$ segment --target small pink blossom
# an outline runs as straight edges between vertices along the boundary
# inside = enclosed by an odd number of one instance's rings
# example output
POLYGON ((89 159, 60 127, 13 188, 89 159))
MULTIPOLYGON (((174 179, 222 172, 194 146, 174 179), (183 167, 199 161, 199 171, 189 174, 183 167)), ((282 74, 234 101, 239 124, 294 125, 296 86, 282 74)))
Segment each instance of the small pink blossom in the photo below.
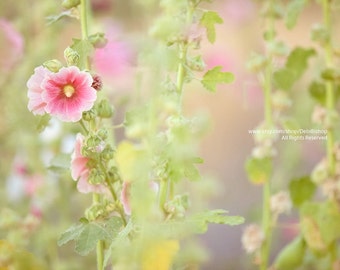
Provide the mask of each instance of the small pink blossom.
POLYGON ((87 164, 90 159, 86 157, 85 157, 81 154, 81 150, 83 146, 83 142, 84 138, 82 134, 77 134, 74 152, 73 153, 71 159, 71 175, 74 180, 77 181, 77 188, 79 192, 84 193, 91 193, 89 192, 101 193, 105 192, 105 186, 100 184, 96 185, 92 184, 90 184, 88 180, 89 180, 90 169, 88 168, 87 164))
POLYGON ((42 93, 42 99, 46 102, 45 111, 50 114, 58 117, 60 120, 68 122, 75 122, 80 120, 83 112, 91 109, 96 99, 96 90, 91 87, 93 80, 90 74, 79 70, 75 65, 67 68, 63 67, 56 73, 50 73, 44 80, 41 85, 44 90, 42 93))
POLYGON ((120 198, 121 200, 122 206, 123 204, 124 211, 127 215, 131 215, 130 197, 130 182, 124 181, 123 184, 120 198))
POLYGON ((42 66, 38 66, 40 67, 35 68, 34 73, 27 82, 28 94, 27 94, 29 99, 28 108, 33 114, 38 115, 42 115, 45 113, 45 109, 46 103, 42 98, 42 94, 44 90, 41 86, 42 83, 46 76, 50 74, 51 72, 47 69, 42 66))

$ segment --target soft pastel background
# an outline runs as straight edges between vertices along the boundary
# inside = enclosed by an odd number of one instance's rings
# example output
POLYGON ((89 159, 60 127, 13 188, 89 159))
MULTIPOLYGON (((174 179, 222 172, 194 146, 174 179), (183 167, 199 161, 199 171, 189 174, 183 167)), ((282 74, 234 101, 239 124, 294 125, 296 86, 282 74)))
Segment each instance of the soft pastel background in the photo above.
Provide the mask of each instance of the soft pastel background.
MULTIPOLYGON (((8 237, 20 246, 31 251, 56 269, 86 269, 81 267, 93 262, 92 256, 83 258, 72 251, 72 245, 60 248, 55 245, 58 234, 79 218, 89 199, 72 191, 74 184, 67 173, 61 176, 47 171, 46 167, 56 152, 71 153, 74 141, 72 127, 54 121, 44 133, 37 133, 38 120, 27 111, 26 81, 33 72, 34 67, 49 59, 62 59, 64 48, 70 44, 73 37, 80 37, 79 25, 73 18, 63 18, 53 24, 47 24, 46 17, 60 12, 59 0, 28 0, 24 1, 0 1, 0 166, 0 238, 8 237)), ((216 94, 209 93, 194 83, 187 87, 185 99, 186 115, 208 114, 211 122, 209 131, 201 145, 201 154, 205 161, 201 169, 203 173, 211 176, 213 195, 209 204, 214 208, 223 208, 229 210, 231 214, 244 216, 248 222, 260 220, 261 188, 250 184, 244 172, 244 163, 252 148, 253 141, 247 130, 256 127, 262 118, 262 93, 255 76, 246 69, 246 63, 252 51, 263 51, 263 23, 259 13, 259 1, 243 0, 220 0, 208 7, 218 11, 225 23, 217 26, 217 42, 213 45, 202 42, 203 58, 209 68, 220 64, 224 70, 234 72, 236 79, 233 84, 219 88, 216 94)), ((106 89, 118 109, 117 122, 121 120, 125 97, 132 94, 135 67, 140 44, 139 39, 147 34, 148 28, 157 14, 157 10, 149 10, 144 0, 129 1, 119 0, 92 0, 94 20, 92 24, 93 29, 106 31, 109 43, 107 47, 96 52, 94 67, 103 77, 106 89)), ((207 234, 199 238, 210 254, 202 269, 227 270, 253 269, 240 244, 241 233, 245 225, 234 227, 211 225, 207 234)), ((320 142, 287 142, 280 146, 280 156, 277 160, 278 169, 274 176, 274 190, 285 189, 290 178, 307 174, 323 154, 320 142)), ((290 46, 312 46, 309 37, 309 31, 312 25, 322 19, 318 6, 310 5, 300 18, 297 27, 291 31, 287 30, 282 22, 277 25, 279 38, 290 46)), ((295 88, 293 106, 290 113, 297 115, 306 128, 310 122, 311 101, 306 98, 307 86, 303 83, 306 75, 295 88)), ((274 253, 295 234, 293 229, 275 230, 274 253)), ((292 216, 283 218, 282 222, 294 224, 294 212, 292 216)), ((312 61, 311 70, 315 69, 316 61, 312 61)), ((118 139, 122 138, 122 134, 118 132, 118 139)))

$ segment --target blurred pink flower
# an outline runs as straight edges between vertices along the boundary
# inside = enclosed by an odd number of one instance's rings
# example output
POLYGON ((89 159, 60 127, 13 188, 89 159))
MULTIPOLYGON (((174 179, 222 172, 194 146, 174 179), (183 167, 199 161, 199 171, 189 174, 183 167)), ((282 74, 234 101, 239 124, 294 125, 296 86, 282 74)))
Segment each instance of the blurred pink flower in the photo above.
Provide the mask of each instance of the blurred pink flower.
POLYGON ((76 139, 75 148, 71 158, 71 175, 74 180, 77 181, 77 188, 79 192, 84 193, 91 193, 89 192, 101 193, 105 192, 106 189, 104 185, 98 184, 99 185, 90 184, 88 180, 90 171, 87 165, 89 158, 85 157, 81 154, 81 150, 83 146, 83 144, 84 136, 80 134, 77 134, 76 139))
POLYGON ((124 211, 127 215, 131 215, 131 210, 129 198, 130 194, 129 195, 130 186, 130 182, 124 181, 123 184, 120 198, 121 200, 122 206, 123 204, 124 211))
POLYGON ((124 44, 118 41, 109 40, 104 48, 98 48, 95 53, 94 58, 94 64, 99 73, 105 76, 118 76, 124 72, 129 60, 129 56, 124 44))
POLYGON ((254 13, 255 15, 255 6, 253 2, 249 0, 229 0, 223 5, 221 10, 221 14, 224 19, 228 20, 228 22, 241 23, 247 20, 249 20, 254 13))
POLYGON ((68 122, 75 122, 80 120, 83 112, 91 109, 96 99, 96 90, 91 87, 93 80, 90 74, 84 71, 80 71, 78 67, 72 66, 70 67, 63 67, 56 73, 50 73, 42 83, 41 85, 44 90, 42 94, 42 99, 46 102, 45 111, 50 114, 58 117, 60 120, 68 122))
POLYGON ((32 113, 36 115, 36 114, 41 115, 45 113, 45 109, 46 103, 42 98, 42 94, 44 90, 41 86, 42 83, 46 76, 50 74, 52 72, 42 66, 38 66, 40 67, 35 68, 34 73, 27 82, 27 85, 28 91, 27 95, 29 99, 28 105, 28 109, 33 112, 32 113))
POLYGON ((25 184, 24 186, 26 195, 30 196, 30 197, 34 196, 40 187, 42 186, 43 182, 43 177, 40 175, 31 175, 33 176, 28 176, 25 180, 25 184))
POLYGON ((0 57, 0 70, 7 70, 11 69, 14 64, 23 56, 24 42, 23 38, 20 33, 16 31, 10 22, 4 19, 0 19, 0 51, 4 53, 6 57, 0 57))
POLYGON ((107 44, 102 48, 98 48, 95 52, 93 58, 93 64, 94 68, 103 78, 104 84, 106 83, 114 86, 118 89, 129 89, 131 85, 132 68, 133 56, 131 45, 120 37, 121 36, 120 31, 114 22, 108 21, 104 22, 104 26, 107 40, 107 44))

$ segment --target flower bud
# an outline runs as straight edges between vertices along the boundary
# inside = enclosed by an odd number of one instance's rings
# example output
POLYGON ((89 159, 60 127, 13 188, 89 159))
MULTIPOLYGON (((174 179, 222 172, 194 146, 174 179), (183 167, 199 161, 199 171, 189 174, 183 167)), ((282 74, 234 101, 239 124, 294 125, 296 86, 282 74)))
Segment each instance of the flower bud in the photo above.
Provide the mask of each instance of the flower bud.
POLYGON ((62 4, 62 8, 63 7, 66 9, 70 9, 79 5, 80 4, 80 0, 63 0, 62 4))
POLYGON ((98 146, 101 142, 100 138, 96 136, 91 136, 87 138, 85 144, 86 146, 90 148, 94 148, 98 146))
POLYGON ((88 180, 90 184, 97 185, 97 184, 101 184, 105 182, 105 175, 101 170, 94 168, 90 170, 89 180, 88 180))
POLYGON ((113 148, 109 145, 107 145, 101 153, 102 158, 105 160, 111 160, 113 157, 114 156, 114 152, 113 148))
POLYGON ((303 262, 305 252, 306 248, 306 244, 301 236, 298 236, 298 237, 285 247, 279 254, 274 264, 276 270, 280 270, 295 269, 299 267, 303 262))
POLYGON ((91 110, 83 112, 82 117, 82 119, 86 121, 90 121, 94 119, 95 119, 96 115, 96 113, 92 108, 91 110))
POLYGON ((97 112, 99 117, 104 118, 108 118, 112 117, 114 113, 114 109, 112 105, 111 105, 107 99, 103 99, 98 103, 97 108, 97 112))
POLYGON ((320 184, 325 181, 328 177, 328 171, 327 162, 325 159, 320 162, 320 164, 319 162, 313 170, 311 174, 311 179, 314 183, 319 184, 320 184))
POLYGON ((107 39, 105 37, 104 33, 96 33, 94 34, 89 36, 89 40, 94 47, 97 48, 101 48, 105 47, 105 46, 107 43, 107 39))
POLYGON ((242 241, 243 246, 247 253, 251 254, 260 249, 265 238, 264 234, 261 227, 256 224, 252 224, 247 227, 243 233, 241 241, 242 241))
POLYGON ((282 191, 277 193, 270 198, 270 207, 272 212, 276 214, 289 213, 292 207, 292 203, 290 198, 289 193, 285 192, 286 191, 282 191))
POLYGON ((70 66, 77 66, 79 62, 80 58, 80 56, 77 51, 69 47, 67 47, 64 51, 64 57, 69 67, 70 66))
POLYGON ((108 136, 108 131, 106 129, 102 128, 103 129, 99 129, 96 134, 98 134, 96 135, 102 139, 102 140, 106 140, 108 136))
POLYGON ((45 61, 47 62, 43 63, 43 66, 51 71, 56 73, 57 72, 63 67, 62 63, 58 60, 54 59, 53 60, 45 61))
POLYGON ((101 77, 97 75, 93 75, 92 74, 93 82, 91 86, 93 88, 97 91, 100 91, 102 89, 102 85, 103 85, 101 77))

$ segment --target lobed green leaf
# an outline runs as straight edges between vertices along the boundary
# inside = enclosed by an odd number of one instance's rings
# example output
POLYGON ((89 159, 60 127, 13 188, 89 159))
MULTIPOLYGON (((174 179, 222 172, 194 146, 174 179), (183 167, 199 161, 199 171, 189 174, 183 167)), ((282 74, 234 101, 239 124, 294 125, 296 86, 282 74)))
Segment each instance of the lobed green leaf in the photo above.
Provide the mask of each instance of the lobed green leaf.
POLYGON ((288 29, 292 29, 296 24, 298 19, 298 17, 307 3, 309 1, 307 0, 292 0, 294 1, 290 1, 287 8, 287 12, 285 18, 285 24, 288 29))
POLYGON ((223 19, 219 16, 217 12, 211 11, 206 11, 203 15, 200 21, 200 24, 206 28, 207 36, 208 39, 210 43, 214 43, 216 39, 216 35, 215 24, 221 24, 223 23, 223 19))
POLYGON ((216 92, 216 88, 217 84, 224 83, 232 83, 234 80, 234 75, 231 73, 227 72, 223 72, 221 71, 222 67, 221 66, 217 66, 212 69, 208 71, 205 73, 201 82, 202 84, 207 90, 212 92, 216 92))
POLYGON ((273 76, 274 85, 278 88, 284 90, 290 90, 293 85, 303 74, 307 67, 308 61, 310 57, 315 55, 316 53, 314 49, 306 49, 298 47, 292 51, 288 57, 285 66, 274 73, 273 76))

